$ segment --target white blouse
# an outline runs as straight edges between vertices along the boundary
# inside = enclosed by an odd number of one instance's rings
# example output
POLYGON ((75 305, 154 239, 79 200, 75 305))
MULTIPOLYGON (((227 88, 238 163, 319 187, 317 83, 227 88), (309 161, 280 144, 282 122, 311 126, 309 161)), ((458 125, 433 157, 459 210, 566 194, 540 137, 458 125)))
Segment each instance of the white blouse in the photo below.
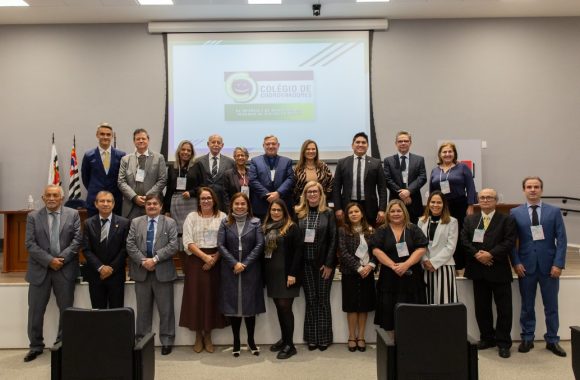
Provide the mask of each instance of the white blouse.
POLYGON ((217 247, 217 237, 220 224, 223 219, 226 218, 226 214, 220 211, 218 216, 206 217, 200 216, 197 211, 192 211, 187 217, 183 226, 183 243, 185 250, 188 255, 193 254, 187 248, 189 244, 193 243, 199 248, 213 248, 217 247))

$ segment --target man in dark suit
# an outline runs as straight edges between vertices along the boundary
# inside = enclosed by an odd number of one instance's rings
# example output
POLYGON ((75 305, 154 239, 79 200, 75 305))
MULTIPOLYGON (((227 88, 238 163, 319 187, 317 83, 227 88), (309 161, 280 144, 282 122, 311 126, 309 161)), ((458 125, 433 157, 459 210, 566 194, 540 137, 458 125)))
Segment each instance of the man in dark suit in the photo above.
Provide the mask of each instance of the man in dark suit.
POLYGON ((210 153, 197 158, 193 170, 196 173, 198 186, 206 186, 212 188, 218 197, 219 205, 219 209, 227 213, 229 206, 226 202, 225 178, 224 174, 227 170, 235 168, 235 163, 232 158, 225 156, 220 153, 224 145, 222 137, 218 134, 209 136, 207 143, 210 153))
POLYGON ((146 195, 151 194, 161 193, 165 187, 167 179, 166 164, 163 155, 149 150, 149 136, 146 130, 142 129, 138 129, 133 132, 133 137, 136 150, 134 154, 128 154, 122 158, 119 171, 118 182, 119 188, 123 195, 122 215, 127 218, 130 219, 146 214, 144 208, 146 195))
POLYGON ((365 132, 359 132, 353 138, 352 146, 354 154, 339 160, 335 171, 333 194, 334 209, 338 220, 342 220, 344 216, 343 210, 346 205, 352 201, 360 204, 364 210, 368 222, 375 226, 382 224, 385 220, 385 212, 387 200, 387 196, 386 183, 383 168, 380 160, 366 155, 369 146, 368 137, 365 132))
POLYGON ((412 142, 411 135, 405 131, 401 131, 397 133, 395 143, 398 153, 384 159, 384 170, 387 187, 389 191, 389 201, 393 199, 399 199, 404 202, 409 212, 410 218, 412 223, 416 224, 424 210, 422 200, 421 189, 427 181, 424 157, 409 153, 412 142))
POLYGON ((510 216, 496 212, 497 198, 497 192, 492 189, 482 189, 478 196, 481 212, 466 217, 461 235, 461 240, 467 256, 466 263, 465 276, 473 280, 473 287, 476 319, 480 330, 480 341, 477 349, 486 349, 497 345, 499 349, 499 356, 503 358, 510 358, 512 315, 512 294, 511 290, 512 274, 509 258, 516 239, 516 226, 514 221, 510 216), (492 303, 492 297, 495 302, 497 313, 497 323, 494 330, 492 303))
POLYGON ((249 176, 250 197, 253 214, 263 220, 267 212, 270 203, 277 199, 282 199, 286 204, 291 214, 293 209, 292 198, 294 183, 294 173, 292 167, 292 159, 277 154, 280 146, 277 136, 269 135, 264 138, 263 145, 265 154, 254 158, 250 161, 249 176))
MULTIPOLYGON (((42 198, 46 207, 30 212, 27 217, 25 245, 29 253, 26 281, 29 282, 28 303, 28 335, 30 343, 30 349, 24 359, 25 363, 31 361, 43 352, 44 345, 43 326, 45 311, 50 298, 51 288, 55 295, 61 316, 65 309, 73 306, 74 299, 75 281, 78 269, 78 253, 81 242, 80 218, 77 211, 63 206, 64 193, 61 187, 56 185, 47 185, 44 190, 42 198)), ((60 341, 61 331, 60 318, 56 341, 60 341)))
POLYGON ((567 245, 566 231, 561 212, 559 208, 542 202, 543 182, 539 177, 528 177, 523 180, 522 186, 526 199, 526 203, 511 210, 511 214, 516 221, 519 240, 519 245, 513 250, 512 264, 519 279, 519 286, 521 298, 521 307, 520 320, 522 341, 517 351, 526 353, 534 347, 535 327, 536 323, 535 310, 536 289, 539 282, 543 300, 547 331, 544 337, 546 344, 546 348, 558 356, 565 357, 566 353, 559 344, 558 330, 559 326, 558 305, 559 277, 565 266, 565 260, 567 245))
POLYGON ((92 307, 96 309, 118 308, 124 306, 124 287, 126 275, 125 269, 126 265, 126 241, 129 230, 130 221, 113 213, 115 202, 113 194, 107 191, 100 191, 96 196, 95 204, 98 214, 87 219, 84 224, 83 235, 83 253, 87 261, 87 276, 92 307))
POLYGON ((88 217, 95 215, 99 212, 95 207, 95 199, 98 192, 104 190, 111 192, 115 199, 115 207, 113 211, 116 215, 121 215, 122 195, 117 183, 121 159, 126 153, 116 149, 111 146, 113 135, 112 127, 107 123, 103 123, 98 126, 96 134, 99 146, 86 152, 82 160, 81 173, 83 184, 87 190, 87 198, 86 202, 88 217))
POLYGON ((147 194, 145 202, 146 215, 132 219, 127 241, 127 251, 130 258, 130 276, 135 282, 135 287, 137 310, 136 337, 140 339, 152 330, 153 302, 157 303, 160 322, 159 335, 162 346, 162 355, 171 354, 175 336, 174 295, 173 282, 177 277, 176 270, 172 259, 178 248, 177 226, 174 219, 160 215, 162 208, 162 194, 147 194))

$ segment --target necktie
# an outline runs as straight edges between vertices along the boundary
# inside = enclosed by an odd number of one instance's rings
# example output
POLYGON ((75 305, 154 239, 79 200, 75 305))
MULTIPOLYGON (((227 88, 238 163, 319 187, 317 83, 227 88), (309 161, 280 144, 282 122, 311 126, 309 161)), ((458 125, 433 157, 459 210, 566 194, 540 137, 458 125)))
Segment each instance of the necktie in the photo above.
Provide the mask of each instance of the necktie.
POLYGON ((488 216, 483 216, 483 222, 484 230, 487 230, 488 227, 490 222, 490 217, 488 216))
POLYGON ((58 256, 60 252, 59 233, 59 220, 57 212, 51 212, 50 214, 52 219, 50 235, 50 251, 53 256, 58 256))
POLYGON ((403 172, 407 170, 406 157, 407 156, 401 156, 401 171, 403 172))
POLYGON ((138 158, 139 169, 145 169, 146 159, 147 161, 147 156, 143 154, 144 155, 140 155, 138 158))
POLYGON ((362 195, 361 196, 362 191, 361 180, 361 161, 362 157, 358 156, 357 159, 357 164, 356 191, 356 197, 357 201, 361 201, 362 195))
POLYGON ((538 205, 532 205, 530 206, 532 209, 532 226, 536 226, 540 224, 539 221, 539 219, 537 211, 538 205))
POLYGON ((110 166, 110 155, 108 151, 104 151, 103 154, 103 165, 106 172, 108 173, 110 166))
POLYGON ((155 225, 154 227, 155 220, 151 219, 149 223, 149 228, 148 226, 146 241, 147 255, 148 259, 153 257, 153 249, 154 233, 155 225))
POLYGON ((217 161, 217 157, 214 156, 212 165, 211 172, 212 177, 215 177, 217 175, 218 171, 217 161))
POLYGON ((108 236, 108 232, 107 225, 108 219, 101 219, 101 228, 100 241, 101 243, 106 242, 106 240, 108 236))

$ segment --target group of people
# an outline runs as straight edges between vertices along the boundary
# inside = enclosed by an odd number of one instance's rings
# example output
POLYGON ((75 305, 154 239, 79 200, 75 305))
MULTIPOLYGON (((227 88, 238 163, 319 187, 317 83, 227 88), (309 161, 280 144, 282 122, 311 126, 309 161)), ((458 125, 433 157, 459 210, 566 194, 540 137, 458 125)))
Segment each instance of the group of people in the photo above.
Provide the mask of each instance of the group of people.
POLYGON ((148 131, 137 129, 133 135, 135 153, 126 154, 111 146, 112 127, 102 123, 97 129, 98 147, 86 153, 81 167, 83 183, 87 189, 87 218, 82 234, 78 213, 61 205, 65 197, 60 186, 46 186, 43 196, 45 207, 28 214, 26 245, 30 254, 26 280, 30 282, 28 328, 31 349, 23 360, 32 361, 43 351, 43 318, 52 288, 61 311, 73 305, 79 248, 85 254, 91 303, 95 309, 124 306, 125 261, 129 258, 129 277, 134 280, 137 306, 137 339, 151 331, 154 303, 159 311, 161 354, 171 354, 175 336, 173 283, 177 276, 173 256, 180 253, 185 278, 179 325, 195 331, 194 352, 213 352, 212 330, 232 326, 234 358, 241 353, 240 331, 243 319, 247 332, 247 349, 255 356, 261 352, 254 339, 257 314, 266 312, 263 287, 276 306, 281 338, 269 348, 282 360, 295 356, 293 302, 303 286, 306 305, 303 338, 309 350, 325 350, 333 341, 330 293, 336 267, 340 263, 343 311, 348 314, 348 351, 366 351, 365 332, 368 312, 375 311, 374 323, 391 332, 394 328, 394 306, 400 302, 439 304, 459 301, 454 270, 465 267, 465 275, 473 280, 476 316, 481 335, 480 349, 497 346, 501 357, 511 356, 511 264, 519 278, 522 298, 520 353, 533 349, 535 324, 534 305, 536 285, 539 281, 546 310, 547 348, 561 357, 567 353, 559 346, 557 304, 558 280, 565 261, 566 235, 559 209, 541 202, 543 184, 538 177, 528 177, 522 182, 527 204, 512 210, 513 217, 496 212, 497 194, 492 188, 476 192, 471 171, 457 159, 457 149, 451 141, 441 144, 438 153, 439 163, 431 172, 427 205, 423 208, 420 189, 428 182, 423 157, 410 153, 411 134, 399 131, 394 142, 398 153, 381 160, 368 156, 368 135, 358 132, 352 139, 353 154, 338 161, 334 174, 320 158, 316 141, 305 140, 295 167, 289 158, 278 155, 279 140, 271 134, 263 139, 264 154, 250 159, 244 147, 234 148, 233 159, 222 154, 223 140, 218 134, 208 137, 209 154, 196 158, 193 143, 182 140, 175 153, 175 161, 167 169, 163 155, 150 151, 148 131), (492 297, 497 305, 497 326, 493 326, 492 297), (481 213, 474 213, 474 205, 480 203, 481 213), (376 285, 375 273, 381 263, 376 285))

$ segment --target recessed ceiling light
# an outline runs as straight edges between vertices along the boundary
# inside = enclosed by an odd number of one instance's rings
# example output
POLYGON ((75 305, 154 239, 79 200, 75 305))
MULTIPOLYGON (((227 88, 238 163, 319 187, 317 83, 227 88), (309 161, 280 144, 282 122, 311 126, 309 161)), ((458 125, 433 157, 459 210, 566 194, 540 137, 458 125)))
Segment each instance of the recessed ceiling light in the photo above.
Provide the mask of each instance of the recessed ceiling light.
POLYGON ((251 5, 260 4, 281 4, 282 2, 282 0, 248 0, 248 4, 253 4, 251 5))
POLYGON ((0 0, 0 6, 4 7, 15 6, 28 6, 30 5, 23 0, 0 0))
POLYGON ((173 5, 173 0, 136 0, 138 1, 140 5, 173 5))

